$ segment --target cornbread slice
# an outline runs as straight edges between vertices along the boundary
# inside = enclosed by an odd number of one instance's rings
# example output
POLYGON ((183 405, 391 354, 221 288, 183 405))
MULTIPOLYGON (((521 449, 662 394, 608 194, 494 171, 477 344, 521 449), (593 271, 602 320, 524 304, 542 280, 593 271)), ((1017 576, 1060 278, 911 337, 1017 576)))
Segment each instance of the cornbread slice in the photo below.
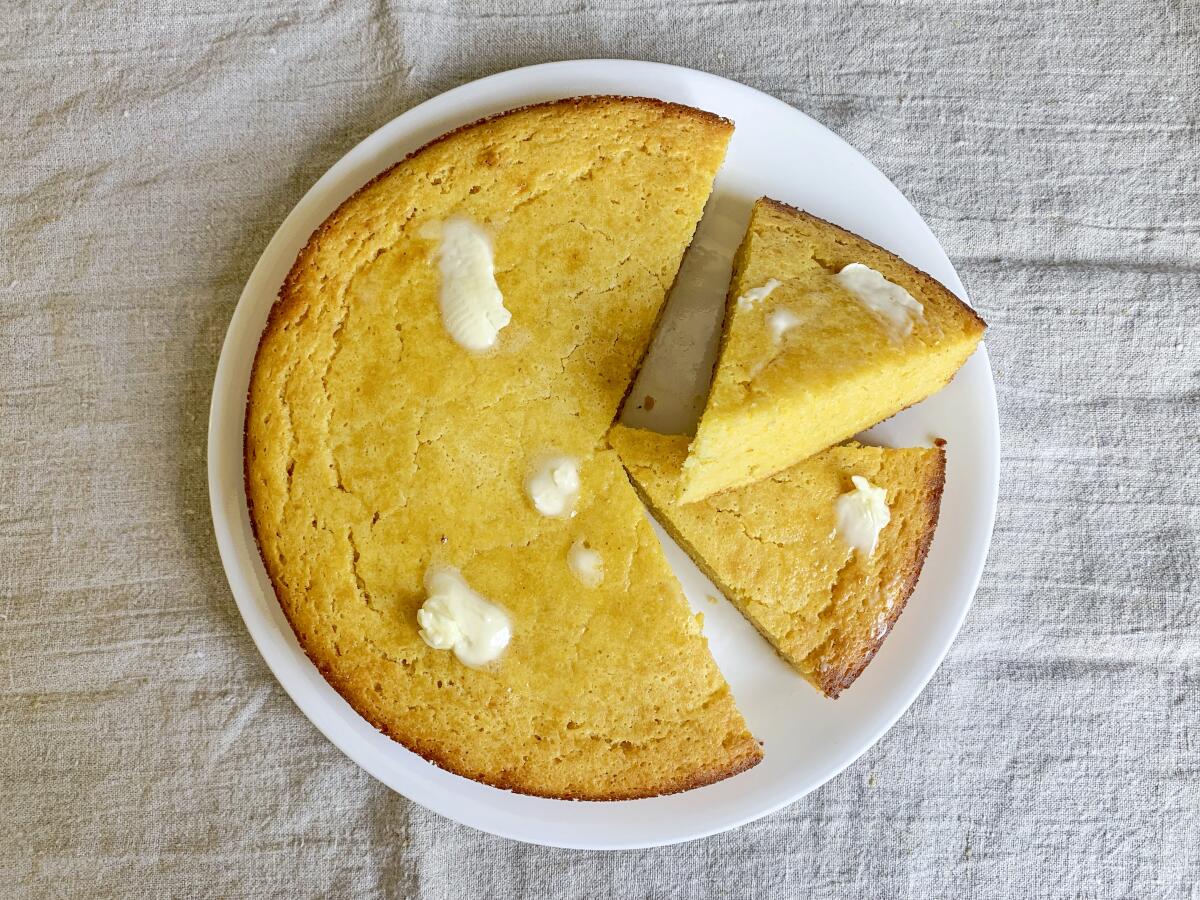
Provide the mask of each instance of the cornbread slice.
POLYGON ((944 387, 973 352, 987 327, 981 318, 940 283, 889 252, 841 228, 767 197, 756 202, 746 234, 737 254, 727 301, 721 347, 708 400, 684 465, 681 495, 685 503, 768 476, 882 421, 944 387), (835 276, 851 263, 865 264, 904 289, 925 308, 903 337, 850 293, 835 276), (780 284, 756 302, 753 292, 774 283, 780 284))
POLYGON ((276 594, 303 648, 333 686, 369 721, 407 747, 453 772, 497 786, 548 797, 615 800, 678 791, 726 777, 758 762, 762 752, 747 730, 615 457, 596 452, 637 366, 709 192, 733 126, 698 110, 643 99, 589 97, 517 110, 445 135, 368 184, 319 227, 296 261, 263 334, 251 379, 246 422, 246 484, 255 534, 276 594), (496 281, 511 319, 490 351, 473 353, 453 341, 439 310, 439 229, 450 217, 465 217, 490 233, 496 281), (415 614, 427 596, 422 578, 430 565, 456 566, 473 589, 512 617, 512 640, 499 661, 472 669, 420 639, 415 614), (534 457, 551 450, 582 459, 582 487, 574 519, 538 515, 523 488, 534 457), (596 589, 582 585, 567 566, 567 551, 581 539, 602 554, 605 577, 596 589))
POLYGON ((642 496, 660 522, 703 571, 796 670, 832 699, 854 682, 875 655, 915 587, 937 523, 944 478, 944 452, 940 449, 888 449, 851 443, 832 447, 766 479, 689 504, 679 502, 679 482, 689 440, 617 425, 608 436, 642 496), (876 549, 869 557, 850 548, 836 532, 836 498, 851 490, 852 475, 859 475, 885 490, 891 518, 881 532, 876 549))

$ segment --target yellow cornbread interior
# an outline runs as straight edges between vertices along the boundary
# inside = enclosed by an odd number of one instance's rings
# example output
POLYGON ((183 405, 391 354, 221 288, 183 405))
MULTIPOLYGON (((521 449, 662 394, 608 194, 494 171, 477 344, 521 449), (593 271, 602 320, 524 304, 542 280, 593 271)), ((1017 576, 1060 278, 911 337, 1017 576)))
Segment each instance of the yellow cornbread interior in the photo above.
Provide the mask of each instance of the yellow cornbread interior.
POLYGON ((882 421, 942 388, 973 352, 986 327, 976 314, 942 285, 894 255, 849 232, 765 197, 755 204, 746 234, 737 255, 727 301, 722 342, 709 396, 683 469, 682 498, 687 502, 768 476, 882 421), (895 339, 886 326, 833 277, 848 264, 863 263, 904 288, 925 308, 909 336, 895 339), (768 320, 776 310, 789 310, 800 322, 775 343, 768 320), (764 299, 745 308, 737 299, 774 278, 782 284, 764 299))
POLYGON ((623 98, 586 98, 520 110, 453 132, 370 183, 325 222, 299 257, 264 332, 250 387, 246 437, 247 488, 256 535, 278 598, 306 652, 334 687, 368 720, 414 751, 460 775, 530 794, 581 799, 632 798, 685 789, 734 774, 761 759, 615 456, 597 450, 638 364, 720 164, 732 127, 722 119, 682 107, 623 98), (452 215, 468 216, 493 236, 496 279, 512 318, 493 350, 475 355, 454 343, 443 326, 438 300, 437 225, 452 215), (420 640, 415 615, 425 598, 422 576, 431 563, 457 566, 473 589, 511 614, 514 635, 504 655, 488 668, 472 669, 420 640), (582 488, 575 518, 549 519, 535 512, 522 486, 535 457, 551 450, 582 458, 582 488), (566 563, 567 550, 579 538, 602 553, 606 578, 595 590, 578 583, 566 563))
POLYGON ((679 482, 689 439, 616 425, 608 438, 655 517, 713 582, 796 670, 831 698, 856 680, 882 643, 915 586, 937 522, 944 475, 944 453, 939 449, 870 447, 852 443, 835 446, 760 481, 686 504, 679 501, 679 482), (850 489, 853 474, 885 489, 891 520, 881 531, 875 552, 868 557, 850 548, 836 533, 835 501, 850 489))

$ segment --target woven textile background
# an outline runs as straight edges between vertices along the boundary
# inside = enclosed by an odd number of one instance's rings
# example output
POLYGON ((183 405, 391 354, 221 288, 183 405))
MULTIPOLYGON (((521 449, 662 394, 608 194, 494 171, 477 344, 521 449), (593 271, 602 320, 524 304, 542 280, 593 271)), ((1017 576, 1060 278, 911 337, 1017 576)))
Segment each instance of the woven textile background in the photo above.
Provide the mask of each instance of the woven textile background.
POLYGON ((989 3, 978 0, 877 0, 859 3, 542 0, 538 2, 113 3, 49 0, 0 11, 0 890, 17 896, 862 897, 1200 897, 1200 574, 1200 4, 1187 0, 989 3), (346 760, 292 705, 255 651, 232 602, 211 534, 204 465, 207 407, 219 346, 242 285, 276 226, 315 179, 358 140, 415 103, 486 73, 553 59, 609 55, 672 62, 727 76, 776 95, 839 132, 895 181, 937 232, 989 324, 1004 438, 1000 512, 986 574, 962 634, 925 693, 882 741, 844 774, 795 806, 731 833, 669 849, 601 854, 526 847, 459 827, 394 795, 346 760))

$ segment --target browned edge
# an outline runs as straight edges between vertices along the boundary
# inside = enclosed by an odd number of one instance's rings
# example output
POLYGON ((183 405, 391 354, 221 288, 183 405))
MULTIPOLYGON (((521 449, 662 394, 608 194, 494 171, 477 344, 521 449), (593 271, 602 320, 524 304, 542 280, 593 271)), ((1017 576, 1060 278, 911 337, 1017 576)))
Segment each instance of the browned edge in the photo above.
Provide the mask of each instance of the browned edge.
POLYGON ((872 638, 867 651, 852 667, 836 672, 831 672, 829 677, 820 680, 820 688, 831 699, 835 699, 859 677, 887 639, 916 587, 935 533, 940 515, 940 507, 945 483, 946 453, 942 447, 936 447, 938 458, 937 468, 927 479, 924 486, 926 515, 929 521, 909 562, 906 580, 900 590, 895 604, 889 616, 887 628, 879 638, 872 638))
MULTIPOLYGON (((453 767, 449 760, 434 747, 406 739, 398 735, 385 723, 359 708, 352 700, 353 692, 343 686, 341 678, 320 660, 311 654, 308 648, 297 636, 301 649, 327 682, 357 713, 378 731, 426 761, 457 777, 527 796, 570 801, 614 801, 643 799, 680 793, 727 779, 751 768, 760 763, 764 755, 758 743, 750 734, 749 743, 755 751, 730 765, 700 770, 688 778, 647 791, 613 792, 598 794, 540 792, 531 790, 517 780, 503 777, 495 777, 484 772, 467 773, 453 767)), ((295 631, 286 609, 285 615, 295 631)))

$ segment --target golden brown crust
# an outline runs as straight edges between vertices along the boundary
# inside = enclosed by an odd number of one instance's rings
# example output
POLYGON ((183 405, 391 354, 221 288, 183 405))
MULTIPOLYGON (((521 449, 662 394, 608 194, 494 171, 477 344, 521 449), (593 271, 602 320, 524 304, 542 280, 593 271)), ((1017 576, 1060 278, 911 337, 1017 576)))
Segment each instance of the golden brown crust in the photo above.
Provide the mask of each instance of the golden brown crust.
MULTIPOLYGON (((501 788, 546 797, 564 799, 631 799, 682 791, 729 777, 756 764, 762 757, 761 748, 747 732, 735 740, 736 732, 730 732, 725 754, 718 754, 721 765, 696 768, 655 780, 645 780, 626 791, 612 789, 552 791, 518 772, 502 769, 483 771, 465 764, 462 758, 453 758, 446 749, 413 733, 402 732, 375 712, 361 694, 370 688, 334 668, 333 653, 304 629, 314 627, 307 610, 302 610, 296 601, 305 591, 289 581, 283 567, 265 549, 262 527, 269 527, 256 508, 256 496, 263 490, 264 509, 273 501, 272 488, 257 484, 251 475, 257 450, 250 426, 257 377, 270 340, 302 322, 309 313, 309 303, 319 310, 322 275, 318 270, 319 251, 325 238, 344 226, 357 226, 348 219, 358 199, 405 162, 454 136, 516 112, 559 107, 634 105, 659 112, 664 116, 692 120, 727 133, 732 127, 728 121, 706 112, 646 98, 601 97, 573 98, 525 107, 467 124, 432 141, 362 186, 315 230, 293 264, 272 307, 257 348, 248 392, 244 444, 244 479, 253 532, 264 565, 281 602, 281 607, 302 649, 334 689, 375 727, 428 761, 457 774, 501 788)), ((278 365, 278 347, 274 345, 274 363, 278 365)), ((260 391, 268 388, 265 375, 260 391)))
POLYGON ((830 699, 837 699, 841 692, 852 685, 874 658, 902 613, 917 584, 937 527, 945 481, 946 454, 940 445, 937 449, 938 463, 927 479, 921 494, 924 498, 927 521, 905 569, 903 586, 896 595, 894 604, 886 620, 886 628, 877 636, 873 635, 864 653, 845 668, 827 670, 819 680, 818 686, 830 699))

